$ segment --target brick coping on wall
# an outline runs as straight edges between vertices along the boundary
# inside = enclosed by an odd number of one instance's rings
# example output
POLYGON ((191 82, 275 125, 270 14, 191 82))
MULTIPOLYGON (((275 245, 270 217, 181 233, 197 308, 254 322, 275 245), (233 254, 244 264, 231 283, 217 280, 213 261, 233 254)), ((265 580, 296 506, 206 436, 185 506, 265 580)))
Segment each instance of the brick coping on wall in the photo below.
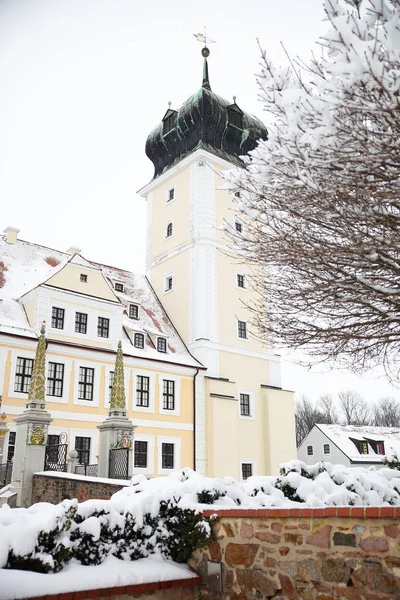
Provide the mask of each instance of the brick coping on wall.
POLYGON ((73 592, 31 597, 25 600, 87 600, 97 598, 102 598, 108 595, 112 598, 118 595, 122 595, 145 594, 151 592, 182 587, 189 587, 199 585, 202 579, 198 576, 195 577, 182 579, 156 582, 145 583, 133 585, 122 586, 103 588, 92 590, 86 590, 73 592))
POLYGON ((220 509, 217 507, 212 510, 206 510, 201 513, 206 517, 217 516, 220 518, 226 517, 251 518, 322 518, 326 517, 355 518, 369 519, 374 518, 400 518, 400 507, 364 507, 343 506, 339 507, 313 508, 290 508, 286 509, 282 508, 252 509, 220 509))

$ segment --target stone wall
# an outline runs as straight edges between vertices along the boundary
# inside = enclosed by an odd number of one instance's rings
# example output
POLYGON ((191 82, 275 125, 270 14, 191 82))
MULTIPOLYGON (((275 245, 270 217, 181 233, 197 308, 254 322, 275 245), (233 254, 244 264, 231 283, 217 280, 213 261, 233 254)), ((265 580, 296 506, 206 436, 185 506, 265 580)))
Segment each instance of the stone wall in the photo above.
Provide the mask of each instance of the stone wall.
POLYGON ((119 484, 113 479, 111 484, 103 480, 92 477, 77 476, 76 479, 73 475, 60 473, 56 475, 35 474, 33 477, 32 498, 32 504, 39 502, 47 502, 55 504, 59 503, 66 499, 76 498, 80 501, 84 501, 90 499, 109 499, 112 495, 128 483, 124 481, 119 484))
POLYGON ((385 507, 379 508, 342 507, 321 509, 300 509, 224 510, 206 512, 207 516, 217 513, 220 519, 215 526, 216 542, 210 544, 208 548, 196 551, 190 561, 190 566, 205 580, 208 560, 223 563, 223 577, 224 593, 220 595, 201 586, 200 599, 249 600, 273 598, 277 600, 332 600, 336 599, 369 600, 400 599, 400 508, 385 507))

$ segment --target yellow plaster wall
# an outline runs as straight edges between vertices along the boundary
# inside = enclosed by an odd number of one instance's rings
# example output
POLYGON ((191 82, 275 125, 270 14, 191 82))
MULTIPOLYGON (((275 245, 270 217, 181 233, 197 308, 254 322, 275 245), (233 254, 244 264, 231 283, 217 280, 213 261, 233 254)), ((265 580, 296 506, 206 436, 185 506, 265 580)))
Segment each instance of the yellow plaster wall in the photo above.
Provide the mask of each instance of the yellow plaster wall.
POLYGON ((189 310, 188 293, 189 271, 189 251, 186 250, 160 263, 152 268, 151 277, 151 282, 164 308, 182 337, 187 340, 189 336, 189 310), (174 288, 172 292, 164 293, 165 283, 165 276, 173 271, 174 280, 173 284, 174 288))
POLYGON ((152 236, 152 260, 187 242, 189 235, 189 200, 190 178, 190 169, 186 168, 179 171, 159 185, 153 192, 152 236), (165 237, 167 224, 171 219, 173 222, 173 236, 167 239, 165 237), (166 202, 168 189, 175 187, 175 199, 170 202, 166 202))
POLYGON ((67 264, 64 268, 47 280, 46 284, 63 289, 69 290, 99 298, 105 299, 111 301, 118 302, 117 298, 108 284, 100 271, 89 269, 79 265, 67 264), (87 275, 87 282, 85 283, 80 281, 80 273, 87 275))
POLYGON ((269 443, 266 448, 266 461, 268 470, 272 475, 279 474, 278 464, 297 458, 297 454, 295 438, 294 403, 294 393, 287 391, 264 389, 262 396, 262 401, 265 407, 265 435, 268 439, 269 443))

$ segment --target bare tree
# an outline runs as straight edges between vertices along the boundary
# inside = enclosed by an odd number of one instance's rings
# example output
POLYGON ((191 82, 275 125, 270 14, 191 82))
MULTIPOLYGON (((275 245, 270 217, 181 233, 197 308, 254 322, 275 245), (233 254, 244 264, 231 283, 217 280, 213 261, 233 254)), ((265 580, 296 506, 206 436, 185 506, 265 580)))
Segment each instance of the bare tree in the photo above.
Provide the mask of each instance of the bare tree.
POLYGON ((326 424, 335 424, 339 423, 339 416, 335 404, 333 397, 329 394, 321 394, 317 402, 319 411, 323 420, 320 422, 326 424))
POLYGON ((317 360, 325 359, 349 366, 359 372, 375 364, 382 364, 397 377, 400 345, 400 110, 399 80, 400 62, 396 39, 399 33, 400 0, 325 0, 325 13, 331 29, 321 43, 326 46, 325 56, 315 57, 308 66, 291 62, 288 69, 275 68, 263 51, 259 82, 262 100, 273 122, 266 142, 260 142, 244 168, 228 176, 229 188, 238 193, 237 206, 246 224, 241 233, 228 226, 236 254, 255 267, 253 285, 259 295, 251 307, 254 322, 261 336, 279 346, 302 349, 317 360))
POLYGON ((383 397, 377 402, 373 408, 373 421, 374 425, 378 426, 389 427, 400 427, 400 405, 399 401, 392 397, 383 397))
POLYGON ((343 416, 344 425, 366 426, 371 424, 371 413, 370 408, 367 403, 360 394, 351 390, 338 392, 338 399, 340 408, 343 416))
POLYGON ((324 416, 313 404, 310 399, 303 394, 301 398, 296 404, 295 409, 296 441, 298 447, 302 441, 311 430, 316 423, 325 423, 324 416))

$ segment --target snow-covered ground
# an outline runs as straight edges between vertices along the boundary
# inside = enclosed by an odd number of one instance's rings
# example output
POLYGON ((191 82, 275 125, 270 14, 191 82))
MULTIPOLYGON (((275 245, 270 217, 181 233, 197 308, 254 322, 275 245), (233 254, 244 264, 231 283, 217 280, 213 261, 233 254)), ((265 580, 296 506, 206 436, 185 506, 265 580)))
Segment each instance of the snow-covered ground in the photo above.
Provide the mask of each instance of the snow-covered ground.
MULTIPOLYGON (((34 559, 50 570, 62 570, 57 574, 44 574, 0 568, 0 599, 23 598, 47 593, 126 585, 150 581, 160 581, 191 576, 189 570, 166 559, 173 555, 170 548, 184 543, 186 534, 179 528, 185 519, 185 509, 190 509, 196 513, 212 508, 312 507, 338 506, 400 506, 400 471, 384 468, 376 471, 372 468, 352 468, 324 463, 309 465, 297 460, 281 465, 282 476, 257 476, 240 483, 229 477, 213 478, 205 477, 187 468, 169 475, 148 480, 142 475, 134 476, 129 485, 114 494, 110 500, 90 500, 78 504, 76 500, 67 500, 57 505, 38 503, 28 508, 11 509, 6 505, 0 509, 0 567, 6 567, 10 550, 17 559, 34 559), (38 539, 43 533, 55 536, 55 545, 38 539), (68 558, 57 557, 51 548, 65 549, 68 558), (99 566, 82 566, 77 559, 93 564, 101 562, 99 566)), ((201 515, 198 521, 190 521, 191 533, 197 528, 208 538, 211 524, 201 515)))
POLYGON ((187 566, 164 559, 157 554, 150 557, 130 562, 120 560, 112 556, 108 556, 102 564, 95 566, 85 566, 75 563, 70 563, 59 573, 44 574, 27 571, 0 569, 0 600, 10 600, 35 597, 50 594, 96 589, 119 586, 132 585, 157 581, 162 581, 191 578, 197 576, 187 566))

